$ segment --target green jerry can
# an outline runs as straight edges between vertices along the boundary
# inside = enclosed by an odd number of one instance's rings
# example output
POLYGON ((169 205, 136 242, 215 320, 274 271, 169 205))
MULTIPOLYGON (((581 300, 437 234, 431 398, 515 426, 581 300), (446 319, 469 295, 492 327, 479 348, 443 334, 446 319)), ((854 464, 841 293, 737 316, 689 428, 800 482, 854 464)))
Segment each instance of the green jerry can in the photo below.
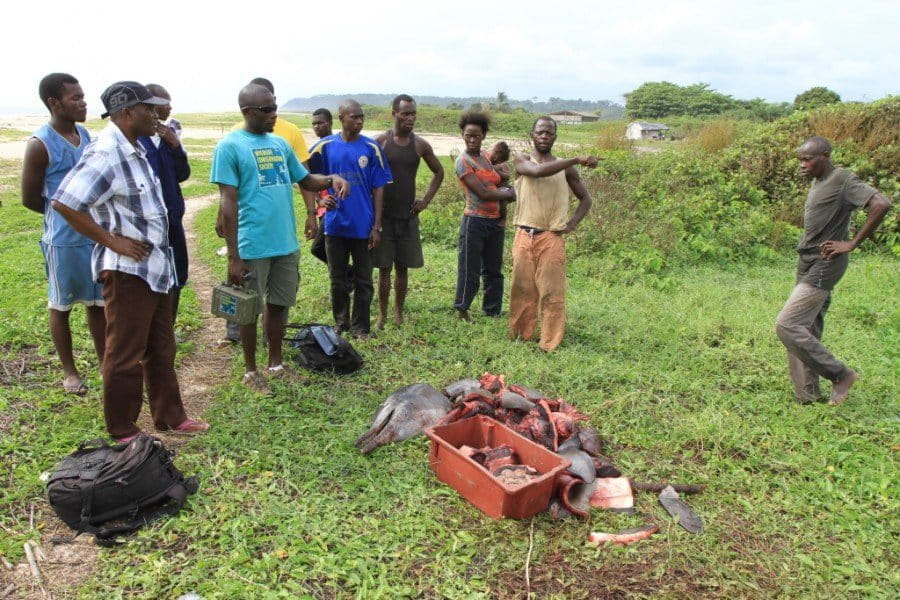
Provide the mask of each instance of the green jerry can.
POLYGON ((258 295, 254 290, 232 285, 228 283, 223 283, 214 287, 212 293, 211 314, 241 325, 248 325, 256 320, 257 312, 258 295))

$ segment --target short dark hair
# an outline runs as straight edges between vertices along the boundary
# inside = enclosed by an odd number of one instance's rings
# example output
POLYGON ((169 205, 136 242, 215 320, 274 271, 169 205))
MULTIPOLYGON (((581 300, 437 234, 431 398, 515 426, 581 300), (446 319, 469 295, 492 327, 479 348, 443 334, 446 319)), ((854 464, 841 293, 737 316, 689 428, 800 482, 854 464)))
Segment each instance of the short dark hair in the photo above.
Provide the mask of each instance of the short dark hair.
POLYGON ((510 154, 510 150, 509 145, 503 140, 496 142, 492 148, 492 153, 494 149, 499 151, 501 160, 504 162, 508 161, 510 154))
POLYGON ((554 126, 554 132, 556 132, 558 128, 557 122, 551 117, 546 115, 542 115, 537 118, 533 123, 531 131, 535 130, 536 126, 539 122, 546 121, 552 123, 554 126))
POLYGON ((477 110, 470 110, 462 113, 459 120, 458 124, 460 131, 464 130, 467 125, 478 125, 482 130, 482 134, 487 134, 489 129, 490 122, 490 118, 487 113, 477 110))
POLYGON ((261 77, 253 78, 249 83, 262 86, 269 90, 273 94, 275 93, 274 86, 271 81, 265 78, 261 77))
POLYGON ((61 99, 66 84, 79 84, 78 80, 72 75, 65 73, 51 73, 43 78, 39 84, 39 95, 42 101, 48 109, 50 109, 49 98, 61 99))
POLYGON ((415 103, 414 98, 406 94, 398 94, 392 101, 392 111, 399 111, 399 106, 401 102, 410 102, 415 103))
POLYGON ((815 148, 820 153, 823 155, 830 155, 832 148, 829 140, 821 136, 813 136, 806 140, 803 145, 809 145, 815 148))
POLYGON ((333 117, 331 112, 326 108, 318 108, 312 112, 312 117, 320 115, 324 116, 325 120, 330 123, 333 123, 333 117))

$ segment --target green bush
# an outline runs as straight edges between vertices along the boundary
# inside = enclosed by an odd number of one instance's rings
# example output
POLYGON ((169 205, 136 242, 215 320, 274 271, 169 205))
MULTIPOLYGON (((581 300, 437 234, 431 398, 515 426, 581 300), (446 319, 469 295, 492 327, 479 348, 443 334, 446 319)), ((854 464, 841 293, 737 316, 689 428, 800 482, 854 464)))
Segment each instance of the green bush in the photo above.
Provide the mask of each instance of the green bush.
MULTIPOLYGON (((810 113, 798 112, 770 124, 728 121, 723 130, 716 122, 681 116, 673 124, 696 132, 697 143, 670 144, 661 152, 634 153, 627 144, 609 144, 595 127, 582 148, 558 144, 559 157, 587 151, 598 152, 604 159, 598 168, 580 173, 595 202, 584 223, 571 235, 570 256, 597 256, 597 264, 610 276, 628 279, 650 275, 665 283, 667 269, 682 264, 780 261, 799 239, 803 205, 809 184, 801 177, 795 149, 810 135, 822 134, 833 139, 835 162, 852 170, 893 199, 899 198, 897 125, 900 121, 900 98, 891 98, 865 105, 833 105, 810 113), (701 134, 705 126, 716 134, 705 149, 701 134)), ((462 195, 449 160, 445 159, 446 180, 428 210, 421 217, 422 238, 452 250, 457 245, 459 220, 463 209, 462 195)), ((900 223, 895 209, 862 250, 900 252, 900 223)), ((866 217, 861 210, 856 217, 857 228, 866 217)))
MULTIPOLYGON (((601 152, 606 160, 584 180, 596 203, 585 223, 575 234, 577 252, 603 253, 618 271, 630 277, 639 274, 658 274, 675 264, 745 260, 771 260, 790 250, 799 238, 804 199, 810 184, 801 177, 796 151, 803 140, 817 134, 831 138, 835 163, 850 169, 895 200, 900 190, 897 175, 900 162, 900 98, 888 98, 874 103, 833 105, 811 112, 798 112, 769 124, 736 123, 724 130, 715 123, 680 117, 673 126, 694 131, 697 144, 677 145, 663 152, 636 154, 626 151, 601 152), (703 131, 716 134, 704 142, 703 131)), ((891 213, 864 249, 887 250, 900 256, 900 223, 896 210, 891 213)), ((856 228, 866 219, 862 210, 855 217, 856 228)))

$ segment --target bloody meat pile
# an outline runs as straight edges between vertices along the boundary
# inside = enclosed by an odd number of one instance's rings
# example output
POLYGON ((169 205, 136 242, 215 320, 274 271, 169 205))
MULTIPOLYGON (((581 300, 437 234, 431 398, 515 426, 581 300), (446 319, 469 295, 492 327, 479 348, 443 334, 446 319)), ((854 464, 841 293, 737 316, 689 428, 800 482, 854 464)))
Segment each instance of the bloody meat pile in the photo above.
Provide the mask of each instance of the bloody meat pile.
MULTIPOLYGON (((559 517, 574 515, 586 518, 591 506, 623 511, 633 511, 633 499, 630 483, 601 451, 602 441, 596 429, 585 425, 588 417, 560 398, 550 398, 535 390, 521 385, 507 384, 503 375, 486 373, 478 379, 465 379, 447 386, 443 392, 454 401, 453 407, 438 424, 443 425, 482 414, 499 421, 523 436, 569 459, 573 465, 556 479, 555 497, 549 507, 553 515, 559 517)), ((459 449, 502 481, 523 485, 539 473, 525 465, 520 465, 510 446, 503 445, 496 448, 471 448, 465 446, 459 449)))

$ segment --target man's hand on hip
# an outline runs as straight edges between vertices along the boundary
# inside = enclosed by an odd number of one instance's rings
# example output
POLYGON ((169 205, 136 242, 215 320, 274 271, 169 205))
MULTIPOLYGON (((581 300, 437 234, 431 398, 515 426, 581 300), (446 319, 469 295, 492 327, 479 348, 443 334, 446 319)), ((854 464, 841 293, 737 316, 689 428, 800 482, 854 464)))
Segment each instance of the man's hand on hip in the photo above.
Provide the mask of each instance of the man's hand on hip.
POLYGON ((118 254, 129 257, 138 262, 142 261, 148 257, 150 252, 150 248, 148 244, 134 239, 110 233, 108 237, 108 243, 105 244, 107 248, 118 254))
POLYGON ((848 253, 855 249, 852 242, 846 241, 826 241, 820 245, 820 254, 827 260, 832 259, 839 255, 848 253))

